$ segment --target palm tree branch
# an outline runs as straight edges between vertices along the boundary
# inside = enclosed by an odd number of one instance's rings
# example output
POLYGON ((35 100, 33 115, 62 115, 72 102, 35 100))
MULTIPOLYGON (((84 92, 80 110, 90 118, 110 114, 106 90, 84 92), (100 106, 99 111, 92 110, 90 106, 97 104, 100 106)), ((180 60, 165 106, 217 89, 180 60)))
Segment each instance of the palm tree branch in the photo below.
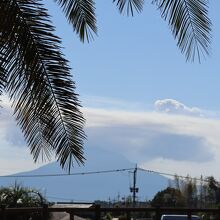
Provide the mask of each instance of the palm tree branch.
POLYGON ((79 35, 81 41, 85 42, 85 38, 88 42, 93 38, 93 33, 97 34, 96 18, 95 11, 95 2, 92 0, 55 0, 61 7, 63 10, 68 20, 73 26, 74 31, 79 35))
POLYGON ((120 13, 124 13, 122 12, 126 11, 126 14, 129 15, 131 14, 133 17, 134 13, 134 10, 138 12, 139 13, 143 10, 144 0, 113 0, 113 4, 114 3, 116 2, 116 6, 118 7, 120 13))
MULTIPOLYGON (((70 169, 74 158, 77 162, 82 163, 84 159, 82 155, 82 147, 84 136, 82 128, 84 120, 78 108, 79 106, 77 96, 74 92, 75 85, 70 78, 69 68, 66 61, 61 54, 59 44, 61 40, 52 33, 54 29, 49 22, 47 12, 38 1, 33 1, 11 0, 12 5, 16 10, 16 23, 10 31, 13 39, 8 44, 11 50, 16 48, 16 53, 12 53, 12 56, 16 56, 14 68, 10 75, 10 79, 8 85, 8 89, 11 95, 11 98, 15 99, 14 104, 18 122, 23 128, 30 145, 35 144, 34 137, 35 128, 29 131, 26 129, 30 127, 30 122, 27 121, 36 118, 32 121, 35 123, 40 120, 47 135, 47 142, 51 144, 62 167, 66 166, 70 169), (30 117, 26 117, 28 112, 20 109, 27 109, 31 111, 30 117), (21 74, 20 69, 25 69, 22 73, 25 76, 19 81, 21 74), (35 110, 31 110, 34 105, 35 110), (31 91, 27 93, 24 91, 31 91), (49 121, 52 125, 48 124, 49 121)), ((37 148, 44 147, 37 144, 37 148)))
MULTIPOLYGON (((28 88, 30 88, 24 83, 27 83, 27 77, 25 77, 26 72, 24 71, 25 67, 22 61, 23 57, 17 58, 18 51, 13 40, 14 33, 11 31, 9 35, 3 35, 0 41, 4 44, 1 47, 1 67, 5 67, 10 74, 5 73, 6 79, 10 82, 5 89, 12 93, 11 97, 20 97, 15 108, 15 112, 17 112, 17 119, 20 119, 20 123, 25 136, 30 146, 31 152, 34 157, 35 162, 41 153, 42 155, 42 160, 44 160, 44 154, 49 160, 51 151, 51 147, 46 140, 45 134, 43 138, 45 124, 43 125, 39 119, 43 118, 40 113, 37 118, 36 116, 40 111, 34 111, 38 106, 34 105, 33 102, 36 98, 33 97, 28 88), (16 95, 19 91, 20 96, 16 95), (24 132, 28 130, 30 132, 24 132), (8 45, 13 43, 13 45, 8 45), (21 90, 21 85, 23 87, 21 90), (27 95, 29 92, 29 96, 27 95)), ((6 3, 3 3, 5 7, 1 8, 10 10, 11 13, 15 9, 10 7, 6 8, 6 7, 6 3)), ((10 16, 8 16, 6 26, 10 27, 10 16)), ((6 28, 5 32, 8 34, 10 29, 10 28, 6 28)), ((6 15, 11 15, 7 11, 6 15)), ((5 17, 4 15, 0 18, 5 17)), ((16 30, 16 35, 18 32, 16 30)))
POLYGON ((201 56, 202 55, 204 56, 209 54, 210 50, 210 42, 211 22, 208 16, 208 6, 206 0, 154 0, 153 3, 156 3, 160 11, 163 18, 168 21, 175 39, 177 39, 177 45, 180 49, 182 53, 185 53, 187 60, 194 60, 197 56, 200 62, 201 56))
MULTIPOLYGON (((1 64, 0 66, 0 95, 2 95, 6 85, 6 79, 7 73, 5 69, 1 64)), ((2 58, 1 60, 2 56, 0 55, 0 65, 2 61, 2 58)))
MULTIPOLYGON (((7 84, 4 89, 11 92, 15 97, 19 97, 19 101, 15 108, 15 112, 17 112, 17 118, 21 120, 20 124, 22 125, 22 129, 27 139, 30 144, 30 148, 31 152, 34 156, 35 162, 41 154, 42 160, 46 160, 44 158, 45 155, 48 160, 51 155, 51 145, 48 144, 46 136, 44 130, 46 123, 41 123, 44 121, 44 117, 42 117, 42 112, 37 111, 38 107, 35 102, 33 102, 36 98, 28 90, 26 85, 23 84, 28 83, 26 81, 25 74, 21 67, 19 70, 20 74, 22 72, 19 76, 19 81, 16 77, 15 79, 16 73, 13 75, 14 69, 18 62, 14 53, 17 51, 8 49, 2 51, 3 47, 2 46, 1 51, 5 55, 7 54, 8 58, 2 59, 6 62, 1 62, 1 67, 5 67, 11 74, 4 73, 4 77, 8 77, 6 81, 12 82, 7 84), (21 95, 15 95, 18 91, 21 95), (23 85, 23 88, 18 89, 23 85), (32 135, 27 135, 32 132, 32 135), (30 132, 24 132, 28 130, 30 132), (10 54, 10 52, 13 53, 14 54, 10 54), (38 117, 35 116, 38 114, 38 117)), ((1 58, 4 56, 0 56, 1 58)))

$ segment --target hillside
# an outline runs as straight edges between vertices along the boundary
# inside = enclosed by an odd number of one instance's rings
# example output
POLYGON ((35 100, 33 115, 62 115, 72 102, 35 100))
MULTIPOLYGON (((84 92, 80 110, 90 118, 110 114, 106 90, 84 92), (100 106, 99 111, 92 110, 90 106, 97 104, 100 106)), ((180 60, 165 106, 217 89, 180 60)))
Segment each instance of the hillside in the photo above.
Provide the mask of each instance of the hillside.
MULTIPOLYGON (((16 182, 20 183, 24 186, 33 187, 41 191, 49 200, 58 201, 88 201, 116 199, 119 195, 122 197, 130 195, 129 188, 132 184, 132 174, 128 170, 123 172, 118 172, 97 174, 81 175, 59 176, 23 178, 0 178, 0 185, 5 186, 12 185, 16 182)), ((86 154, 87 161, 84 167, 75 167, 71 173, 80 173, 84 172, 108 170, 130 168, 136 167, 135 165, 127 160, 127 159, 117 154, 95 149, 89 149, 86 154)), ((168 179, 160 175, 138 171, 137 176, 137 186, 139 189, 138 198, 141 200, 151 199, 157 191, 167 187, 168 179)), ((16 174, 17 175, 53 174, 64 173, 56 162, 52 162, 35 170, 16 174)))

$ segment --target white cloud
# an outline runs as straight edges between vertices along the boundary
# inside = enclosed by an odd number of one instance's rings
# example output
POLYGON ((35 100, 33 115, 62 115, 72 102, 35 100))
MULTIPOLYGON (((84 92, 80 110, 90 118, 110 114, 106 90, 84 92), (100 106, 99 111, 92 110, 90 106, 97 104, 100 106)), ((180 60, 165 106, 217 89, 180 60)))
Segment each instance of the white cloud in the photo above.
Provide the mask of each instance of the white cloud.
POLYGON ((16 123, 14 118, 12 108, 11 110, 11 105, 9 101, 6 96, 3 96, 2 99, 2 104, 1 102, 2 107, 0 110, 0 127, 1 125, 0 133, 0 137, 9 144, 16 147, 23 146, 25 145, 24 139, 20 129, 18 127, 16 123))
POLYGON ((141 163, 140 166, 141 167, 145 169, 172 174, 176 174, 184 176, 190 175, 191 177, 195 177, 199 179, 201 175, 206 176, 214 176, 214 177, 219 179, 220 177, 219 173, 218 172, 218 168, 219 164, 217 160, 215 161, 211 161, 200 163, 189 161, 180 161, 168 159, 163 159, 165 158, 158 157, 158 158, 148 161, 141 163))
POLYGON ((38 167, 42 165, 41 163, 34 164, 28 148, 25 142, 21 131, 18 126, 17 126, 13 116, 12 111, 10 107, 10 103, 5 95, 0 99, 2 100, 1 105, 3 108, 0 109, 0 175, 12 174, 18 172, 27 170, 31 170, 38 167))
POLYGON ((180 174, 190 174, 194 176, 207 175, 213 175, 220 178, 218 170, 220 163, 220 121, 218 120, 182 115, 176 115, 164 114, 156 112, 135 112, 135 113, 123 111, 109 111, 97 109, 84 109, 85 116, 87 120, 88 147, 93 146, 101 148, 106 148, 114 152, 117 152, 125 156, 133 162, 137 162, 145 168, 180 174))
POLYGON ((83 96, 85 97, 81 97, 83 104, 83 106, 86 106, 92 108, 96 108, 113 109, 128 109, 134 111, 146 108, 146 105, 142 103, 138 102, 129 102, 122 100, 111 98, 107 97, 109 98, 98 96, 83 96))
POLYGON ((196 107, 189 107, 180 102, 173 99, 164 99, 162 100, 157 100, 154 104, 155 107, 158 112, 160 112, 172 114, 188 115, 191 116, 202 116, 202 110, 196 107))

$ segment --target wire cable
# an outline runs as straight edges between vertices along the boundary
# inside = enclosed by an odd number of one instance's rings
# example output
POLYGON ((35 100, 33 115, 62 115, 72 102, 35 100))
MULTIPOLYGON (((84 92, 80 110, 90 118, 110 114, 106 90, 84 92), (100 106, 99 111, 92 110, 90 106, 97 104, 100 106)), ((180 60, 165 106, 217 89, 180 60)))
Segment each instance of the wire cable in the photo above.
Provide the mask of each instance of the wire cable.
POLYGON ((188 179, 189 178, 193 179, 197 181, 200 181, 209 182, 208 180, 204 179, 201 180, 201 179, 188 176, 184 176, 175 174, 167 173, 158 171, 150 170, 142 168, 138 168, 138 170, 150 173, 153 173, 166 176, 176 177, 184 179, 188 179))
MULTIPOLYGON (((122 169, 116 169, 108 170, 94 171, 84 172, 72 173, 64 174, 66 173, 50 174, 41 174, 23 175, 0 175, 0 178, 32 178, 51 177, 56 177, 73 176, 86 175, 101 174, 110 173, 123 172, 128 171, 129 173, 134 171, 136 169, 134 168, 126 168, 122 169)), ((183 179, 191 178, 197 181, 201 181, 208 182, 210 181, 205 179, 194 178, 189 176, 185 176, 163 172, 146 169, 138 167, 137 170, 146 172, 151 173, 153 173, 166 176, 182 178, 183 179)), ((129 176, 129 183, 130 181, 130 174, 129 176)), ((130 186, 130 183, 129 184, 130 186)))
POLYGON ((4 175, 0 176, 0 178, 28 178, 45 177, 57 177, 70 176, 83 175, 100 174, 108 173, 121 172, 132 170, 135 168, 124 168, 126 169, 122 169, 106 170, 98 171, 82 172, 76 173, 60 174, 41 174, 25 175, 4 175))

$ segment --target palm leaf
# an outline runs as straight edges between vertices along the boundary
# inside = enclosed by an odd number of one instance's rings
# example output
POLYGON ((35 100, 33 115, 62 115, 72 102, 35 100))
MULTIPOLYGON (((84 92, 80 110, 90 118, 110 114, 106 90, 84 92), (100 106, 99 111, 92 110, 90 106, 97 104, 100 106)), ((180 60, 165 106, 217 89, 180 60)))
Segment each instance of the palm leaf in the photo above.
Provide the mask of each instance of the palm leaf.
POLYGON ((141 12, 143 10, 144 0, 113 0, 113 3, 117 2, 116 3, 116 4, 118 7, 120 13, 123 13, 125 10, 128 16, 130 13, 133 17, 134 14, 134 11, 141 12))
POLYGON ((204 56, 209 54, 210 48, 210 40, 211 22, 208 16, 207 4, 207 0, 154 0, 153 3, 156 3, 161 12, 163 18, 168 21, 175 39, 177 39, 177 44, 181 51, 181 52, 185 54, 187 60, 194 60, 197 55, 199 62, 202 54, 204 56))
POLYGON ((6 84, 6 78, 5 80, 6 73, 5 69, 1 66, 0 67, 0 95, 2 95, 6 84))
POLYGON ((70 70, 67 62, 60 51, 60 39, 53 34, 54 28, 51 24, 47 12, 43 7, 39 0, 2 0, 0 3, 0 14, 1 20, 0 29, 2 34, 0 41, 2 46, 0 54, 1 58, 0 66, 6 70, 6 75, 7 81, 5 88, 13 102, 16 118, 22 130, 29 145, 35 161, 42 155, 50 158, 53 151, 61 166, 70 169, 74 161, 82 164, 84 160, 82 148, 85 136, 83 130, 84 119, 79 109, 78 97, 74 92, 75 87, 74 83, 71 79, 70 70))
POLYGON ((55 0, 62 8, 68 20, 73 26, 74 31, 79 35, 80 39, 84 42, 86 38, 88 42, 92 37, 93 39, 93 33, 97 34, 96 18, 95 13, 95 4, 93 0, 55 0))

